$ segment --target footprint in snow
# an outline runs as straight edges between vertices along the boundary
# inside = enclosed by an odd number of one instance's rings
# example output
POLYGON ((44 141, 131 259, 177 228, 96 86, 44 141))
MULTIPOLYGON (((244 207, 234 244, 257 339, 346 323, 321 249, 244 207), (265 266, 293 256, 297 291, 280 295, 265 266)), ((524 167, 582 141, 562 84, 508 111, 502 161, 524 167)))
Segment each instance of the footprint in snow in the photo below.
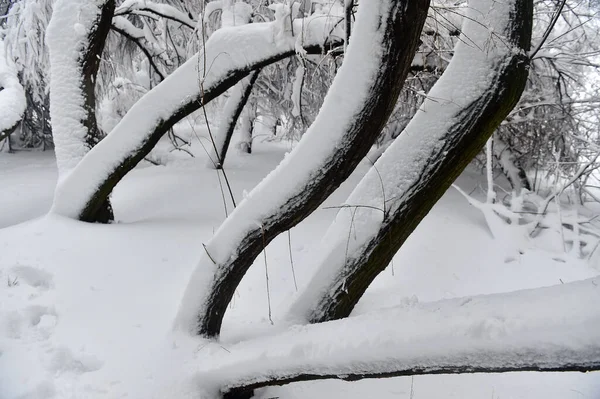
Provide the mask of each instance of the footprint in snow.
POLYGON ((15 276, 16 280, 20 283, 23 283, 35 288, 46 290, 53 288, 53 281, 52 274, 44 270, 29 266, 19 265, 11 268, 11 274, 15 276))
POLYGON ((74 354, 69 348, 65 347, 56 349, 50 359, 49 364, 47 364, 47 369, 55 373, 59 373, 70 372, 80 374, 96 371, 102 368, 104 362, 92 355, 82 353, 78 354, 74 354))
POLYGON ((39 338, 34 340, 48 339, 57 323, 57 315, 53 309, 45 306, 34 305, 28 306, 18 311, 13 311, 5 315, 0 322, 0 333, 8 338, 17 339, 21 338, 25 335, 32 335, 39 338), (33 334, 27 334, 26 331, 28 331, 33 334))

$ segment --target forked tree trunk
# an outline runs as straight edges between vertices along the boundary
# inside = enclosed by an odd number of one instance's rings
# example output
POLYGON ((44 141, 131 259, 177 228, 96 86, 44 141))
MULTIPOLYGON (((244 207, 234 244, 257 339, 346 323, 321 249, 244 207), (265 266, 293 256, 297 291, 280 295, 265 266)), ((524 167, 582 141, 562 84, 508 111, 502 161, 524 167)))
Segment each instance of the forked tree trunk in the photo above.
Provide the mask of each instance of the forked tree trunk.
MULTIPOLYGON (((251 72, 295 54, 297 45, 302 45, 307 52, 322 53, 326 39, 329 46, 341 43, 337 37, 328 35, 338 18, 320 16, 306 22, 294 20, 296 36, 280 35, 279 40, 273 44, 273 30, 278 22, 253 24, 230 28, 224 33, 217 31, 209 38, 203 51, 190 59, 140 99, 123 118, 115 128, 78 163, 76 168, 57 184, 52 212, 84 221, 93 222, 102 219, 103 205, 117 183, 149 153, 163 135, 183 118, 219 96, 251 72), (299 29, 306 24, 306 30, 299 29)), ((57 144, 62 147, 67 146, 70 135, 66 135, 67 139, 57 144)), ((54 96, 59 97, 60 91, 53 87, 54 96)), ((69 116, 60 114, 59 120, 69 116)))
POLYGON ((421 221, 483 146, 489 137, 518 101, 526 82, 529 65, 527 53, 530 44, 533 6, 531 0, 514 0, 500 3, 492 0, 470 0, 463 33, 450 64, 410 123, 359 184, 341 209, 323 241, 327 246, 316 273, 305 291, 292 308, 290 317, 298 321, 319 322, 347 317, 374 278, 387 267, 394 255, 421 221))
MULTIPOLYGON (((101 140, 101 134, 98 128, 95 113, 96 100, 95 95, 95 85, 102 52, 110 29, 115 7, 115 0, 92 0, 82 1, 60 0, 54 6, 53 15, 48 28, 47 39, 50 51, 51 78, 50 89, 51 117, 53 124, 53 136, 60 180, 71 172, 89 150, 101 140)), ((95 221, 106 222, 114 219, 108 196, 97 204, 95 221)))
POLYGON ((408 72, 428 10, 429 0, 381 0, 374 2, 363 2, 359 7, 354 35, 365 38, 351 43, 341 68, 336 76, 319 115, 299 144, 273 172, 258 185, 227 219, 204 249, 201 259, 189 282, 176 323, 178 327, 196 334, 207 336, 218 336, 226 308, 243 276, 263 249, 278 235, 294 226, 315 210, 350 174, 366 154, 380 133, 393 109, 408 72))

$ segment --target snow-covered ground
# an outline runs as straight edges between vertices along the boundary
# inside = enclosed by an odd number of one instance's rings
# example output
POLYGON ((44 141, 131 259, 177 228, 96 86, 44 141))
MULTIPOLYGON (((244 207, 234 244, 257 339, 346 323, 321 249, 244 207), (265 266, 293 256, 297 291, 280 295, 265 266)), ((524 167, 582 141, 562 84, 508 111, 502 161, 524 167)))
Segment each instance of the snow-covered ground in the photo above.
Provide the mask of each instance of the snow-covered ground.
MULTIPOLYGON (((283 316, 296 295, 294 276, 300 290, 309 280, 314 270, 311 254, 337 211, 326 207, 339 205, 370 166, 365 162, 323 206, 300 225, 275 240, 266 250, 266 261, 261 255, 244 279, 226 316, 220 345, 208 344, 172 333, 173 321, 188 279, 202 253, 202 243, 208 241, 225 216, 216 170, 207 169, 204 157, 171 160, 167 167, 148 166, 137 168, 117 188, 112 198, 118 223, 107 225, 86 224, 44 213, 50 208, 57 173, 51 153, 0 154, 0 395, 0 399, 91 398, 197 398, 196 380, 188 378, 217 359, 236 355, 228 349, 243 339, 281 330, 283 316), (269 321, 265 270, 268 274, 274 326, 269 321), (290 245, 294 268, 290 262, 290 245)), ((544 234, 526 243, 493 239, 483 216, 452 188, 430 213, 395 258, 393 265, 376 280, 353 313, 358 314, 399 305, 409 306, 441 299, 554 285, 593 277, 600 273, 600 267, 567 254, 544 234)), ((258 398, 451 398, 472 399, 489 398, 600 399, 600 373, 510 373, 503 374, 402 377, 354 382, 324 381, 295 384, 257 391, 258 398)), ((225 167, 237 200, 281 161, 290 144, 257 142, 252 156, 232 152, 225 167)), ((483 183, 484 177, 475 172, 467 172, 456 183, 468 193, 483 183)))

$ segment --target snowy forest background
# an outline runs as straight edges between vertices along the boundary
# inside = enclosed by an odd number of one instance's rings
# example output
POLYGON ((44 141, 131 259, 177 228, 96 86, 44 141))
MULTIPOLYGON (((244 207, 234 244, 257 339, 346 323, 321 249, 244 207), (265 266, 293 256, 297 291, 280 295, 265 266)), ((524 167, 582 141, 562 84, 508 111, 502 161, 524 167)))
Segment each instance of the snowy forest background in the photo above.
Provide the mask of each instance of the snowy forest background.
POLYGON ((600 236, 600 22, 596 0, 343 1, 173 0, 0 0, 0 398, 227 398, 321 397, 600 398, 600 236))

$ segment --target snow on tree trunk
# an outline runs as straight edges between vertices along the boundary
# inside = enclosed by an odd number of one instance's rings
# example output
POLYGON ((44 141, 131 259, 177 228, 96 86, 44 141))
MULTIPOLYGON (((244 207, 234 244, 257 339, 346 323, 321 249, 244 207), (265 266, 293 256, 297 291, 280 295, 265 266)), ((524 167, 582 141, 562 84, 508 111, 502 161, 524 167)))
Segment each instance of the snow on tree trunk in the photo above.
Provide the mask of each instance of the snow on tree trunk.
POLYGON ((501 2, 490 0, 470 0, 461 36, 450 64, 412 120, 362 180, 346 201, 323 240, 325 247, 319 256, 317 272, 290 311, 290 318, 297 320, 316 322, 347 317, 357 302, 375 277, 387 266, 396 252, 437 201, 484 145, 488 138, 517 102, 523 90, 528 74, 529 60, 526 54, 530 44, 533 5, 531 0, 516 0, 501 2))
POLYGON ((245 78, 234 86, 230 91, 230 95, 223 108, 220 125, 214 136, 214 148, 218 152, 212 156, 209 165, 220 170, 223 166, 227 152, 236 124, 246 105, 254 84, 260 71, 252 71, 249 76, 245 78))
POLYGON ((7 140, 6 148, 9 148, 8 138, 14 131, 22 119, 26 108, 26 101, 25 92, 19 81, 15 67, 10 61, 6 59, 6 53, 3 40, 0 39, 0 148, 3 148, 3 141, 7 140))
POLYGON ((499 163, 502 170, 509 181, 513 189, 518 193, 523 189, 531 191, 531 186, 525 171, 521 166, 511 147, 498 136, 500 135, 494 135, 494 141, 493 152, 499 163))
POLYGON ((165 133, 183 118, 220 95, 252 71, 293 55, 298 47, 310 51, 321 50, 325 43, 336 43, 336 27, 339 17, 318 15, 307 19, 294 21, 296 35, 282 33, 276 35, 277 22, 258 23, 220 30, 211 35, 203 49, 140 99, 109 134, 89 152, 73 170, 58 183, 51 212, 91 222, 98 220, 98 212, 116 184, 146 156, 165 133))
POLYGON ((240 137, 240 141, 238 143, 238 148, 243 152, 248 154, 252 154, 252 147, 253 135, 255 124, 256 116, 256 109, 257 103, 252 99, 247 105, 244 110, 240 118, 240 129, 239 133, 240 137))
MULTIPOLYGON (((319 114, 300 142, 275 170, 259 183, 222 225, 204 249, 201 260, 192 275, 184 296, 176 322, 178 328, 194 333, 209 336, 218 335, 227 305, 244 274, 267 244, 278 235, 301 221, 313 211, 345 180, 368 151, 388 119, 409 70, 429 4, 428 0, 383 0, 373 3, 362 2, 360 6, 354 36, 342 66, 336 76, 319 114)), ((283 33, 289 29, 281 23, 278 30, 283 33)))
POLYGON ((293 104, 293 108, 291 112, 292 116, 296 117, 300 117, 302 112, 302 103, 301 98, 302 94, 302 90, 304 83, 305 68, 301 60, 296 70, 292 90, 291 96, 291 100, 293 104))
POLYGON ((105 39, 109 31, 114 9, 114 0, 58 0, 55 4, 51 20, 46 35, 50 53, 50 69, 51 77, 50 90, 51 112, 56 156, 59 172, 61 177, 74 168, 83 157, 99 140, 99 136, 95 114, 95 80, 105 39))
POLYGON ((478 373, 521 371, 589 371, 600 369, 600 310, 596 305, 600 299, 600 277, 549 287, 497 294, 466 297, 395 307, 341 320, 312 325, 294 326, 285 331, 227 346, 227 355, 204 361, 208 369, 196 375, 196 380, 207 392, 224 392, 226 397, 245 397, 244 393, 262 387, 316 379, 337 379, 352 381, 368 378, 382 378, 408 375, 478 373))
MULTIPOLYGON (((50 59, 50 113, 53 129, 53 137, 60 181, 66 179, 68 175, 90 149, 100 141, 101 135, 97 125, 95 113, 95 84, 101 56, 110 27, 115 6, 114 0, 58 0, 54 5, 52 17, 47 30, 46 39, 49 47, 50 59)), ((112 210, 106 196, 97 206, 97 214, 96 221, 106 222, 113 219, 112 210)))

